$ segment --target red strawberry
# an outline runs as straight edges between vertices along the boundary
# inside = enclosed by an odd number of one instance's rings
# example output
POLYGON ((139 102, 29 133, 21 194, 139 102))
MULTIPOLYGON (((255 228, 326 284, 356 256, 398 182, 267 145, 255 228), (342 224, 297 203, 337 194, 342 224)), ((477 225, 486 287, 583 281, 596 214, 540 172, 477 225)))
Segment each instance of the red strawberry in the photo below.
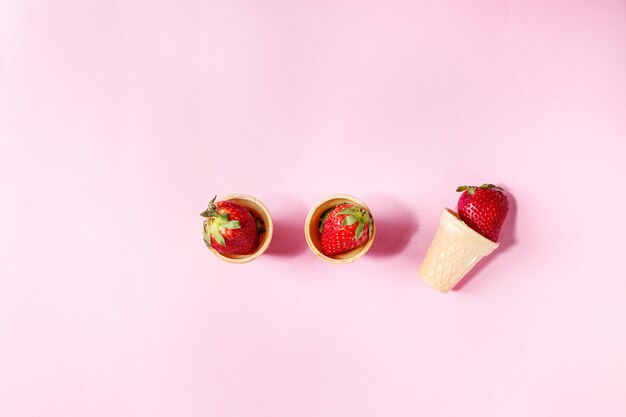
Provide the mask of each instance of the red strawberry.
POLYGON ((321 252, 328 256, 332 256, 344 253, 361 245, 367 241, 371 233, 372 219, 371 215, 365 210, 347 203, 343 203, 336 206, 324 214, 320 222, 321 244, 321 252))
POLYGON ((207 209, 200 215, 207 218, 204 222, 204 241, 206 245, 211 247, 222 254, 238 254, 242 255, 249 254, 255 251, 258 246, 259 240, 259 232, 256 220, 249 211, 237 203, 230 201, 222 201, 215 203, 216 196, 210 202, 207 209))
POLYGON ((506 195, 501 188, 491 184, 484 184, 479 187, 473 186, 461 186, 457 188, 457 192, 463 192, 458 202, 458 213, 461 219, 471 228, 492 241, 497 242, 508 211, 508 200, 506 195))

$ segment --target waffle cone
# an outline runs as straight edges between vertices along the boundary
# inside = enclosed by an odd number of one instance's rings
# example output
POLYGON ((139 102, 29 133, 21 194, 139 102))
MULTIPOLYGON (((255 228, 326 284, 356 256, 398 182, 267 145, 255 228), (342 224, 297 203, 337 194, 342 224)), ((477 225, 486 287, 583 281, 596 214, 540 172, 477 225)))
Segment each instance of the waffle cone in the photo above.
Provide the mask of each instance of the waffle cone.
POLYGON ((498 247, 498 243, 491 241, 470 228, 449 209, 444 209, 440 218, 439 227, 422 264, 419 271, 420 277, 430 285, 441 292, 445 293, 452 289, 483 257, 488 255, 498 247))

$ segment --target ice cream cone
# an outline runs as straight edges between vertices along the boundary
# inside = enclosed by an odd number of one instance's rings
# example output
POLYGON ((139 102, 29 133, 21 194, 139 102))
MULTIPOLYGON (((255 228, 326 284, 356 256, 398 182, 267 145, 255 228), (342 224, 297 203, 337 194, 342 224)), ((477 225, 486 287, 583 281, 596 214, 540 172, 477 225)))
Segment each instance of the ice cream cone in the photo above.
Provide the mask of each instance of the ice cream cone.
POLYGON ((421 278, 434 288, 445 293, 454 287, 483 257, 488 255, 498 247, 498 243, 491 241, 472 229, 459 219, 455 213, 448 209, 444 209, 440 218, 439 227, 422 264, 419 271, 421 278))

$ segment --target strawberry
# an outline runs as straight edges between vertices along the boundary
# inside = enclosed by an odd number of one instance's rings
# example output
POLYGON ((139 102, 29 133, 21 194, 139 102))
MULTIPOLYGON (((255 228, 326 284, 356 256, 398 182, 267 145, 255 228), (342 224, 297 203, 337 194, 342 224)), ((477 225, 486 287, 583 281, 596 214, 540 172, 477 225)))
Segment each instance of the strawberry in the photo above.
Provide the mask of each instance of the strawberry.
POLYGON ((471 228, 492 241, 497 242, 508 211, 508 200, 506 195, 501 188, 491 184, 484 184, 478 187, 476 186, 461 186, 457 188, 456 192, 463 192, 458 201, 458 213, 461 219, 471 228))
POLYGON ((328 256, 332 256, 344 253, 361 245, 367 241, 371 233, 372 219, 371 215, 365 210, 348 203, 342 203, 327 211, 320 220, 321 246, 321 252, 328 256))
POLYGON ((249 254, 255 251, 258 246, 259 240, 259 230, 260 228, 255 219, 249 211, 240 205, 232 201, 223 201, 215 202, 216 196, 209 202, 207 210, 199 214, 207 219, 204 222, 204 241, 207 246, 212 248, 222 254, 237 254, 242 255, 249 254))

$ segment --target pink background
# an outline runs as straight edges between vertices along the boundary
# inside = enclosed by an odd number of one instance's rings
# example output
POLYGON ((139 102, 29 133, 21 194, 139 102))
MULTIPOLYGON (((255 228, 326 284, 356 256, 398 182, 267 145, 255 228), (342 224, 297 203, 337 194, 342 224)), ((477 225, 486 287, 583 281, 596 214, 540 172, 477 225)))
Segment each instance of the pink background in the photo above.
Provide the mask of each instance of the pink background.
POLYGON ((158 1, 2 0, 0 14, 0 415, 9 417, 238 416, 626 416, 626 291, 624 199, 626 135, 626 4, 622 1, 229 1, 158 1), (455 205, 457 184, 501 183, 514 196, 501 247, 450 295, 438 294, 418 278, 417 269, 431 241, 442 207, 455 205), (276 238, 263 258, 243 266, 220 263, 202 244, 200 213, 211 196, 238 192, 255 195, 268 205, 276 221, 276 238), (302 230, 307 211, 320 198, 339 192, 355 195, 369 204, 378 222, 378 236, 370 253, 353 265, 335 266, 317 259, 306 246, 302 230))

